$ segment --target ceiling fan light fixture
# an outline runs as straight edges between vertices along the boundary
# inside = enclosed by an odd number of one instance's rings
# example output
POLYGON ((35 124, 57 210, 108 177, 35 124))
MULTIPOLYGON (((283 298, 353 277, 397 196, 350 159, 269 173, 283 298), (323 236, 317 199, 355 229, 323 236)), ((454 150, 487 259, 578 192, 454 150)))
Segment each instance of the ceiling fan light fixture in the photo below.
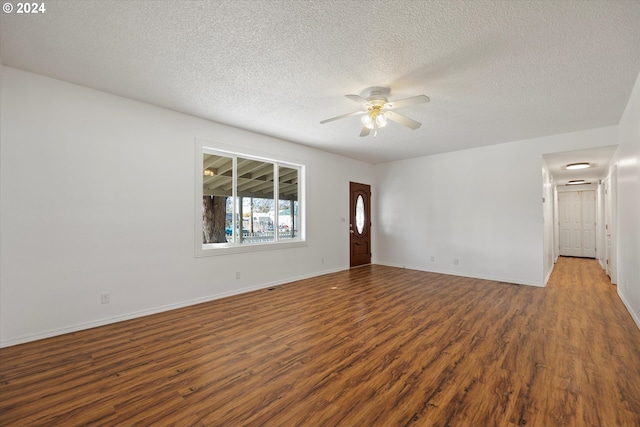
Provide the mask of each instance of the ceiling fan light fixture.
POLYGON ((362 116, 361 121, 363 125, 369 129, 372 129, 374 125, 374 120, 371 114, 366 114, 362 116))
POLYGON ((590 167, 590 163, 586 162, 580 162, 578 163, 574 163, 568 164, 566 165, 566 169, 571 170, 576 170, 588 168, 590 167))
POLYGON ((380 110, 380 106, 375 106, 370 108, 367 114, 363 115, 361 119, 362 124, 369 129, 375 129, 387 126, 387 117, 380 110))

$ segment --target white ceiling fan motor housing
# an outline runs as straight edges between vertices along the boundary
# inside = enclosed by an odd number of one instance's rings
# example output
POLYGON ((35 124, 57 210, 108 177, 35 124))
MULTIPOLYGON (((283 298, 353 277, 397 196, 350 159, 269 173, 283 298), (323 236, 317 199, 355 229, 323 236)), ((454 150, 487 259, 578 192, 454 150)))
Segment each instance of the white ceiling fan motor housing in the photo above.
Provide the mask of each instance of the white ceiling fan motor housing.
POLYGON ((383 87, 377 87, 373 86, 363 90, 360 94, 361 97, 371 102, 375 105, 374 101, 382 101, 381 103, 389 102, 387 98, 390 93, 390 89, 383 87))

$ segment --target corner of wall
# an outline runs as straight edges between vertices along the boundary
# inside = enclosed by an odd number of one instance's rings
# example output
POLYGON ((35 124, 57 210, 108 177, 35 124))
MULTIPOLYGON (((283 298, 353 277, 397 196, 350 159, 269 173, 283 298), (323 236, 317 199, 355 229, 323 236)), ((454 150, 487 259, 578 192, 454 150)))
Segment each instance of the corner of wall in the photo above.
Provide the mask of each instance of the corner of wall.
POLYGON ((615 154, 615 163, 612 170, 616 191, 616 214, 614 223, 617 237, 616 248, 618 294, 637 325, 640 329, 640 264, 638 260, 640 256, 640 74, 639 74, 619 124, 619 147, 615 154))

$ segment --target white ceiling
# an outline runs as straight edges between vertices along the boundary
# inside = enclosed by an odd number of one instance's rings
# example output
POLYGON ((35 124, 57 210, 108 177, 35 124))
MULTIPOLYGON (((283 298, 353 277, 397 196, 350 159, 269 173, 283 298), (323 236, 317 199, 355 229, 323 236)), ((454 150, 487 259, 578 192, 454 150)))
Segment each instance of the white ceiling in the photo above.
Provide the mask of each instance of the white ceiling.
POLYGON ((583 180, 587 183, 596 183, 601 179, 606 178, 609 170, 609 164, 618 145, 613 145, 581 150, 562 152, 544 155, 544 159, 553 177, 554 184, 559 185, 565 185, 572 180, 583 180), (569 164, 582 162, 590 163, 590 167, 586 169, 576 170, 569 170, 565 168, 569 164))
POLYGON ((0 54, 3 64, 197 116, 375 163, 618 124, 640 69, 640 1, 452 1, 274 0, 164 1, 45 1, 46 13, 28 15, 0 14, 0 54), (399 110, 424 125, 416 131, 391 123, 375 137, 359 138, 360 127, 358 116, 321 125, 319 121, 359 109, 345 94, 357 94, 369 86, 390 86, 392 100, 426 93, 432 102, 399 110))

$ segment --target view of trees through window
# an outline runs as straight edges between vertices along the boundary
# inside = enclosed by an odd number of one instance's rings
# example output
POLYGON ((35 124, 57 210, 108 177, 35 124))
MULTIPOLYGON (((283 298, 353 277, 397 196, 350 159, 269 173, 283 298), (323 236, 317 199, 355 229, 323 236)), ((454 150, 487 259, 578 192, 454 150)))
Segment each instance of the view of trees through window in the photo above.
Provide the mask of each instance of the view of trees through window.
POLYGON ((203 156, 202 244, 229 243, 254 244, 280 241, 299 237, 299 168, 274 162, 229 155, 209 153, 205 152, 203 156))

